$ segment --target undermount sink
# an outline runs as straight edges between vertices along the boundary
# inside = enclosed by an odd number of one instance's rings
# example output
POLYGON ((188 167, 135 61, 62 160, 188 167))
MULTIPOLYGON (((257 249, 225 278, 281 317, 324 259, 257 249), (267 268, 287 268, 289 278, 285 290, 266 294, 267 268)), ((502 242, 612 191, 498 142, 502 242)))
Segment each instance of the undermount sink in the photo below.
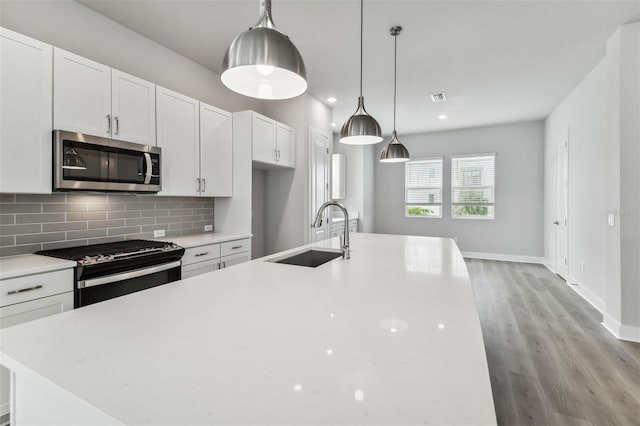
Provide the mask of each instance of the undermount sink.
POLYGON ((309 249, 303 252, 300 252, 286 258, 271 261, 273 262, 293 265, 311 267, 316 267, 342 256, 342 252, 326 251, 309 249))

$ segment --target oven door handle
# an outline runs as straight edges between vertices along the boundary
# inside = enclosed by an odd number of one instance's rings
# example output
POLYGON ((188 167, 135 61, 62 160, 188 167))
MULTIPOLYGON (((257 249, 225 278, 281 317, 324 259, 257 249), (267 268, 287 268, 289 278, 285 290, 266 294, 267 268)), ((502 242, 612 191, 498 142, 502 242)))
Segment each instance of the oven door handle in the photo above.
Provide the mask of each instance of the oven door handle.
POLYGON ((152 161, 150 153, 145 152, 144 154, 146 166, 146 171, 145 175, 144 184, 149 184, 153 175, 152 172, 152 161))
POLYGON ((139 269, 127 272, 115 274, 97 278, 80 281, 77 282, 77 288, 79 289, 102 285, 124 280, 143 276, 163 271, 181 266, 181 260, 172 262, 151 267, 139 269))

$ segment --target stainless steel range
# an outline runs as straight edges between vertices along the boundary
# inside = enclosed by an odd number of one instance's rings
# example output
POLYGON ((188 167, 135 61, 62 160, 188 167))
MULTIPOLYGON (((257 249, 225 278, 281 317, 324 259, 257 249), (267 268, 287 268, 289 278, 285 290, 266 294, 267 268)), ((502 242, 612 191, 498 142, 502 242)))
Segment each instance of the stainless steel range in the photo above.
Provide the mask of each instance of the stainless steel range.
POLYGON ((181 279, 181 259, 184 253, 185 249, 169 242, 164 242, 140 240, 131 240, 119 242, 40 251, 36 254, 76 261, 74 291, 74 307, 77 308, 154 287, 181 279))

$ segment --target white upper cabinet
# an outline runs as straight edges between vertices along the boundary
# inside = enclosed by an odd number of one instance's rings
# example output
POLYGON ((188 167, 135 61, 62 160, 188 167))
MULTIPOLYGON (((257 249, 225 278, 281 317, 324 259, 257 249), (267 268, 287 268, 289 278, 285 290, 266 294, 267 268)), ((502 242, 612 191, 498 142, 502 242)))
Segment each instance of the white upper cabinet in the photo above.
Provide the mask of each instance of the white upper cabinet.
POLYGON ((17 193, 50 193, 52 188, 51 180, 52 150, 52 46, 0 27, 0 192, 17 193))
POLYGON ((233 145, 232 114, 228 112, 200 102, 200 192, 201 196, 218 197, 232 197, 233 181, 233 145))
POLYGON ((157 122, 157 146, 162 147, 161 160, 162 190, 158 195, 187 196, 199 196, 200 185, 199 126, 199 102, 194 99, 161 87, 157 86, 156 94, 157 122))
POLYGON ((156 145, 156 98, 155 85, 149 82, 114 69, 112 69, 112 137, 120 140, 148 145, 156 145))
POLYGON ((252 148, 253 152, 252 157, 253 161, 268 166, 277 166, 291 168, 295 168, 295 129, 269 118, 251 111, 252 117, 252 148))
POLYGON ((277 127, 276 138, 277 164, 284 167, 295 168, 295 130, 288 126, 278 122, 277 127))
POLYGON ((112 125, 111 106, 111 68, 85 58, 54 47, 54 128, 105 137, 110 137, 112 125))

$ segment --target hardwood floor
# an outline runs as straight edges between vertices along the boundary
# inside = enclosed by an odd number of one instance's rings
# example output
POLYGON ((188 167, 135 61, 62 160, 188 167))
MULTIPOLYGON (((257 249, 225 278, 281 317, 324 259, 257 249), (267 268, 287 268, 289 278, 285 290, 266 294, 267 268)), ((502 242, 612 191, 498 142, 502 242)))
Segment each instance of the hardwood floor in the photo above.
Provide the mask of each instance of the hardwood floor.
POLYGON ((564 281, 541 265, 471 259, 465 259, 475 294, 486 350, 498 424, 503 425, 577 425, 581 426, 622 425, 640 425, 640 344, 616 340, 601 324, 602 315, 566 285, 564 281))

